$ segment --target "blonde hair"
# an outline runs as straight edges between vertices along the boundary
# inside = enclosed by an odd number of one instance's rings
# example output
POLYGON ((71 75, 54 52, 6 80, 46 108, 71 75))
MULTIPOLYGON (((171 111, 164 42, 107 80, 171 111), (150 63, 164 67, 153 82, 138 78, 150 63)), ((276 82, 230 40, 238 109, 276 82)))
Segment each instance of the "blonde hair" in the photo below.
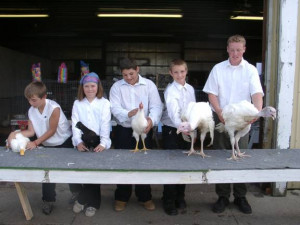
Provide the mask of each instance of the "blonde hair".
POLYGON ((186 70, 188 70, 187 65, 187 64, 184 60, 180 59, 174 59, 174 61, 173 59, 169 65, 169 71, 172 71, 172 68, 175 66, 183 65, 184 66, 186 70))
POLYGON ((42 98, 46 95, 47 91, 47 89, 44 83, 39 81, 34 81, 32 82, 26 86, 25 91, 24 89, 24 94, 27 99, 29 99, 33 97, 35 95, 40 98, 42 98))
POLYGON ((245 45, 246 47, 246 42, 245 38, 241 35, 234 35, 230 37, 229 37, 227 41, 227 46, 231 43, 235 42, 236 43, 242 43, 244 47, 245 45))
MULTIPOLYGON (((78 92, 77 97, 80 102, 83 98, 84 99, 85 96, 83 86, 85 84, 80 84, 78 90, 78 92)), ((97 92, 96 97, 99 99, 103 97, 103 87, 101 81, 99 80, 98 84, 97 82, 98 88, 97 92)))

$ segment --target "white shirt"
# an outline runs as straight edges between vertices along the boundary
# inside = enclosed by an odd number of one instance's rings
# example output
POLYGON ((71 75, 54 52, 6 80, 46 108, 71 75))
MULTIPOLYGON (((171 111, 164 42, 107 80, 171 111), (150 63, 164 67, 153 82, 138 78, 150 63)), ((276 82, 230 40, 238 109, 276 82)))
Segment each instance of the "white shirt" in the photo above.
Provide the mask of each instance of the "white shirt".
POLYGON ((231 103, 236 103, 245 100, 251 102, 251 96, 256 93, 263 93, 262 87, 260 81, 257 69, 253 65, 249 64, 246 60, 242 59, 241 63, 237 66, 232 66, 228 60, 221 62, 214 66, 207 80, 203 90, 204 92, 213 94, 218 96, 219 103, 222 110, 224 106, 231 103))
POLYGON ((82 122, 85 126, 91 130, 93 130, 96 134, 100 136, 100 143, 105 149, 109 149, 111 145, 110 132, 110 128, 111 124, 110 123, 111 119, 110 102, 103 97, 101 99, 95 98, 91 103, 85 98, 80 101, 76 100, 73 105, 72 114, 72 126, 73 138, 72 136, 73 145, 76 146, 80 143, 83 142, 81 138, 82 134, 81 130, 75 127, 78 121, 82 122))
POLYGON ((33 126, 33 128, 37 137, 38 138, 44 134, 44 133, 50 129, 49 121, 54 109, 59 108, 60 110, 60 115, 58 124, 57 129, 53 136, 52 136, 46 140, 42 143, 45 146, 57 146, 63 144, 72 134, 70 124, 62 110, 59 104, 52 100, 46 99, 46 103, 44 109, 42 113, 39 112, 38 108, 30 107, 29 111, 28 112, 28 116, 33 126))
POLYGON ((165 105, 167 107, 165 107, 161 121, 164 125, 170 126, 176 128, 180 125, 181 121, 181 116, 187 107, 190 102, 196 102, 195 96, 195 92, 193 87, 187 83, 183 86, 175 81, 172 82, 172 83, 168 85, 164 93, 165 105))
POLYGON ((128 116, 128 112, 136 108, 138 108, 140 103, 142 102, 144 107, 145 116, 150 117, 154 126, 158 124, 160 120, 163 106, 156 86, 151 80, 144 78, 138 74, 139 78, 137 83, 133 85, 128 84, 124 79, 118 81, 114 83, 110 90, 110 95, 111 109, 112 113, 116 120, 117 124, 127 128, 131 127, 131 123, 132 117, 130 119, 128 116))

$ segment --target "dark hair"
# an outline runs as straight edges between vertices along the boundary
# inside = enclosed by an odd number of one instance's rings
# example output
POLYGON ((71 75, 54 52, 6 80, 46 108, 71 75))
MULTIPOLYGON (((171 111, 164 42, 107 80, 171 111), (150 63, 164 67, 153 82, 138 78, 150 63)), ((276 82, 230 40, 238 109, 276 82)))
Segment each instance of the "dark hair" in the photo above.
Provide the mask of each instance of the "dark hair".
POLYGON ((121 71, 123 71, 125 69, 132 69, 136 70, 137 69, 137 65, 135 60, 131 58, 122 58, 120 61, 119 66, 121 71))
POLYGON ((27 99, 28 99, 34 96, 35 95, 40 98, 42 98, 46 95, 47 91, 47 89, 44 83, 40 81, 34 81, 32 82, 26 86, 25 91, 24 89, 24 94, 27 99))
MULTIPOLYGON (((96 97, 99 99, 103 97, 103 87, 101 81, 99 80, 98 84, 97 82, 98 88, 97 92, 96 97)), ((85 94, 84 95, 83 85, 85 84, 80 84, 78 88, 78 92, 77 97, 80 102, 83 98, 84 100, 85 94)))
POLYGON ((175 59, 171 61, 169 65, 169 71, 172 71, 172 68, 177 65, 177 66, 182 65, 184 66, 186 70, 188 70, 187 65, 187 64, 184 60, 180 59, 175 59))

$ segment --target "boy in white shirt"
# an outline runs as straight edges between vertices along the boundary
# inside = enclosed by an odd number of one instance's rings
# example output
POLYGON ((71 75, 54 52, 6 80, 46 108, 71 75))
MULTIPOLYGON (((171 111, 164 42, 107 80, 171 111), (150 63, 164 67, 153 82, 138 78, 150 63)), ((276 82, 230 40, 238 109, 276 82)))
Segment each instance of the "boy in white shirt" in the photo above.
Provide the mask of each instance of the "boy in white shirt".
MULTIPOLYGON (((36 134, 37 139, 33 141, 28 142, 26 149, 31 150, 36 148, 40 145, 51 147, 72 147, 71 134, 72 136, 71 128, 70 124, 63 112, 59 104, 52 100, 46 98, 47 89, 43 82, 35 81, 28 85, 25 89, 24 94, 28 101, 31 106, 28 112, 29 121, 27 130, 20 131, 16 131, 11 133, 8 138, 8 144, 10 145, 11 140, 15 138, 16 133, 20 132, 26 137, 34 137, 36 134)), ((44 202, 42 210, 44 214, 48 215, 52 212, 56 194, 55 189, 56 183, 42 183, 42 198, 44 202)))
MULTIPOLYGON (((254 105, 259 111, 262 109, 263 101, 263 92, 257 69, 242 57, 246 50, 246 41, 244 37, 240 35, 234 35, 229 37, 227 43, 227 52, 229 56, 229 59, 219 63, 213 67, 204 87, 203 91, 207 93, 209 98, 209 101, 214 112, 215 125, 220 122, 225 123, 222 114, 222 110, 227 104, 239 102, 243 100, 252 101, 254 105)), ((233 186, 234 203, 239 207, 240 211, 246 214, 252 213, 252 209, 246 198, 247 188, 245 183, 235 183, 233 186)), ((229 200, 231 189, 230 184, 216 184, 216 192, 219 197, 217 201, 213 206, 212 210, 216 213, 222 213, 229 204, 229 200)), ((231 149, 231 145, 229 137, 227 134, 215 131, 214 136, 213 149, 231 149)), ((241 149, 247 149, 249 138, 249 133, 239 140, 239 145, 241 149)))
MULTIPOLYGON (((114 129, 114 147, 117 149, 134 149, 136 142, 132 135, 133 131, 131 127, 131 121, 134 115, 137 113, 139 104, 143 103, 145 115, 147 119, 148 124, 144 132, 148 135, 145 140, 146 147, 151 148, 152 146, 152 127, 158 124, 160 120, 162 111, 162 103, 156 86, 151 80, 144 78, 139 74, 139 68, 134 59, 125 58, 120 61, 120 67, 123 79, 116 82, 114 84, 111 88, 110 93, 111 111, 116 120, 117 125, 114 129)), ((115 203, 114 207, 115 211, 122 211, 124 210, 132 192, 132 185, 122 185, 118 184, 115 193, 115 203)), ((150 185, 135 185, 135 193, 139 201, 143 203, 144 207, 148 210, 154 210, 155 206, 152 200, 151 189, 150 185)))
MULTIPOLYGON (((163 148, 166 149, 189 149, 189 143, 184 141, 181 135, 177 135, 176 131, 182 121, 181 120, 181 116, 187 107, 190 102, 196 102, 194 88, 186 82, 186 77, 188 70, 187 65, 185 61, 180 59, 175 59, 170 63, 169 70, 170 75, 173 77, 174 81, 168 85, 164 93, 165 105, 166 107, 163 113, 161 121, 163 124, 162 130, 163 148)), ((178 209, 186 209, 186 203, 184 199, 185 195, 185 185, 181 184, 173 184, 171 185, 164 185, 163 198, 163 205, 165 212, 169 215, 178 215, 178 209)))

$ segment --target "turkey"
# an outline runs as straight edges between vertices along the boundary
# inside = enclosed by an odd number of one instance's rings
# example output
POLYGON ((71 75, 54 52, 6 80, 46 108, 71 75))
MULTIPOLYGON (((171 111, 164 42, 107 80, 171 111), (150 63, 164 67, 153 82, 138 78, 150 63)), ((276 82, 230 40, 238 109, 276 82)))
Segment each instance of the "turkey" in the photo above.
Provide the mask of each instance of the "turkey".
POLYGON ((81 138, 85 145, 88 149, 92 150, 98 146, 100 142, 100 136, 98 135, 93 131, 88 128, 81 122, 77 122, 76 127, 77 128, 81 130, 82 132, 83 133, 81 138))
POLYGON ((136 140, 136 146, 134 150, 131 151, 135 152, 139 151, 138 147, 139 141, 139 136, 141 136, 142 141, 143 145, 143 149, 141 150, 148 150, 145 145, 145 141, 144 141, 147 135, 145 132, 144 132, 148 124, 147 120, 145 117, 143 106, 142 101, 139 105, 138 111, 134 117, 133 118, 131 124, 133 131, 133 136, 136 140))
POLYGON ((12 151, 16 152, 20 152, 21 155, 25 155, 24 154, 26 150, 27 143, 30 141, 29 138, 25 137, 22 133, 17 133, 15 136, 15 138, 11 140, 10 146, 12 150, 12 151))
POLYGON ((184 134, 187 133, 190 135, 191 139, 191 147, 189 151, 185 152, 189 155, 194 154, 198 154, 202 156, 203 158, 208 156, 204 154, 203 147, 203 143, 207 132, 210 132, 211 141, 209 145, 207 146, 211 146, 213 142, 214 134, 214 127, 215 125, 211 108, 208 102, 190 102, 186 110, 183 114, 181 118, 183 122, 180 124, 177 130, 177 134, 178 134, 182 132, 184 138, 184 134), (194 140, 198 131, 196 131, 197 127, 200 133, 201 149, 200 153, 197 153, 194 149, 194 140))
POLYGON ((241 153, 239 147, 238 143, 240 138, 244 136, 250 131, 251 125, 251 121, 260 117, 272 117, 273 121, 276 117, 276 109, 270 106, 268 106, 259 111, 257 109, 253 104, 245 100, 240 102, 227 105, 223 108, 222 113, 223 119, 224 117, 225 124, 221 123, 217 124, 216 129, 219 133, 226 131, 229 135, 232 148, 232 155, 229 159, 237 160, 239 156, 241 158, 247 156, 245 153, 241 153), (235 147, 237 152, 235 155, 235 147))

